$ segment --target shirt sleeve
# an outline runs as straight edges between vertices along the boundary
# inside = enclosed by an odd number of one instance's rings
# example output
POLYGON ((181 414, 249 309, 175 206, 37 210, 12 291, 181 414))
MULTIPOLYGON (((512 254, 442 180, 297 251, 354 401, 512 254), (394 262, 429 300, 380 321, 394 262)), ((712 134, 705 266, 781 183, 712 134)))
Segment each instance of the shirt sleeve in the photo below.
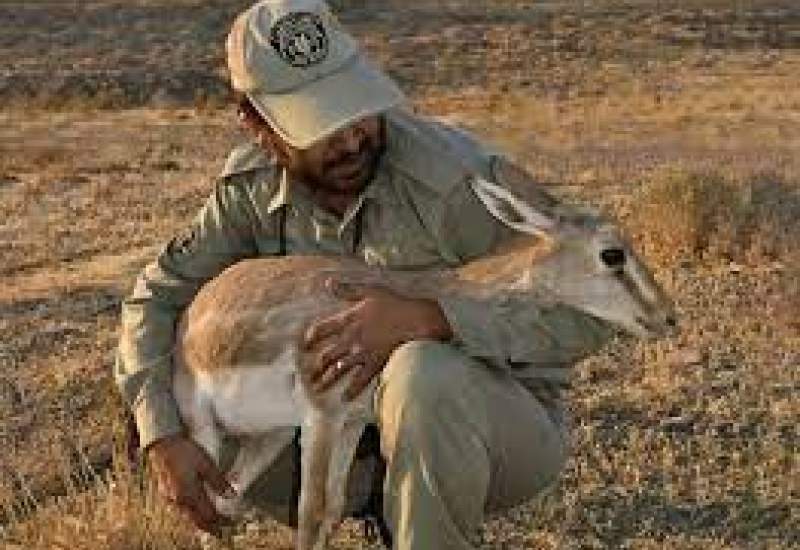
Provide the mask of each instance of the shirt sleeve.
MULTIPOLYGON (((544 304, 523 292, 481 296, 447 296, 439 299, 439 304, 452 329, 454 340, 467 354, 499 367, 516 369, 525 377, 557 378, 565 382, 568 371, 562 367, 574 363, 602 346, 614 332, 607 323, 574 308, 561 304, 544 304)), ((452 190, 444 202, 441 226, 442 238, 451 250, 464 261, 486 254, 512 236, 514 232, 493 217, 476 196, 469 185, 465 184, 452 190)), ((556 199, 540 189, 517 189, 523 183, 531 187, 536 185, 528 176, 525 181, 510 181, 509 173, 516 179, 524 173, 501 157, 493 157, 488 174, 481 174, 507 187, 516 194, 529 199, 557 203, 556 199)))
POLYGON ((120 339, 114 371, 114 377, 123 397, 133 412, 140 434, 140 442, 143 448, 159 439, 183 430, 172 390, 172 357, 176 322, 180 314, 204 283, 237 261, 256 254, 252 217, 246 194, 238 185, 221 181, 191 225, 182 233, 174 237, 139 277, 132 293, 122 304, 120 339))

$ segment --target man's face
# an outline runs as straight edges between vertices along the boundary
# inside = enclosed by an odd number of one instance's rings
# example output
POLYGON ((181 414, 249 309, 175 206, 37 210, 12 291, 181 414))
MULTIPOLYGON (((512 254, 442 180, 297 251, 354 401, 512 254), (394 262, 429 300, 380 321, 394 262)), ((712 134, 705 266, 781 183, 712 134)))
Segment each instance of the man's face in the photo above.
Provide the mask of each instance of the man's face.
POLYGON ((359 120, 306 149, 302 150, 290 148, 287 155, 289 163, 286 168, 300 179, 323 193, 351 195, 358 194, 373 177, 380 157, 385 147, 383 124, 381 116, 370 116, 359 120))
POLYGON ((378 162, 385 148, 385 135, 383 119, 380 115, 372 115, 359 120, 305 149, 294 148, 283 140, 262 121, 251 127, 256 130, 261 145, 277 155, 278 161, 294 178, 307 184, 311 190, 337 202, 356 196, 374 176, 378 162))

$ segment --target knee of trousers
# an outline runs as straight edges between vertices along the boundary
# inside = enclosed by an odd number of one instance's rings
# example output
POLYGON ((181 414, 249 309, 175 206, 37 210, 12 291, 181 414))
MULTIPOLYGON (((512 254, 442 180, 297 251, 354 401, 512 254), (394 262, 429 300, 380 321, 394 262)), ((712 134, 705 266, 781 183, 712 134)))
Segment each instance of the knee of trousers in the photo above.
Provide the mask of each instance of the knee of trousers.
POLYGON ((470 387, 470 372, 474 367, 470 358, 449 344, 433 341, 418 340, 406 343, 397 348, 390 357, 381 374, 375 398, 375 408, 381 433, 382 445, 389 449, 393 449, 400 430, 413 434, 423 435, 426 430, 434 429, 441 416, 438 412, 445 408, 449 410, 469 409, 470 395, 476 389, 470 387))

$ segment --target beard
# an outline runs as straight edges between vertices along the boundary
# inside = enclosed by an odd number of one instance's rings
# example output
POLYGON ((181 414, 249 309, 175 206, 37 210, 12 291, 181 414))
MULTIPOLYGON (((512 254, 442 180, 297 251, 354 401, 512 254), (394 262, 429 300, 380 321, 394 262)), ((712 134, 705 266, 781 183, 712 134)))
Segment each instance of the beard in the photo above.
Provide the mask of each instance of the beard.
POLYGON ((317 196, 326 196, 340 200, 357 196, 373 179, 377 171, 380 161, 386 150, 385 124, 382 118, 376 132, 368 132, 363 134, 357 150, 341 152, 336 156, 313 162, 306 158, 294 165, 295 173, 317 196))
POLYGON ((344 154, 323 164, 323 172, 317 176, 315 183, 317 187, 330 193, 351 195, 360 193, 374 177, 381 158, 385 151, 385 146, 382 142, 377 142, 366 137, 363 141, 357 152, 344 154))

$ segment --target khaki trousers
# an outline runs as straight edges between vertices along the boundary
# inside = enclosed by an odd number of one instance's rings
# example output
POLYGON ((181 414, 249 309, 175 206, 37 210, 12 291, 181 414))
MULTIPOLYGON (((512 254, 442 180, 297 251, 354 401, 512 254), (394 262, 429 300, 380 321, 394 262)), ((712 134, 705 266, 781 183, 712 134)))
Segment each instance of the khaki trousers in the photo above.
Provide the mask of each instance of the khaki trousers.
MULTIPOLYGON (((465 550, 474 548, 474 537, 486 512, 507 508, 536 496, 555 481, 564 464, 567 452, 565 429, 559 413, 547 407, 508 373, 488 366, 466 356, 451 345, 429 341, 414 341, 399 347, 390 358, 382 374, 375 397, 375 406, 381 438, 381 451, 387 464, 384 492, 384 513, 397 550, 465 550)), ((293 524, 296 517, 291 500, 292 452, 285 452, 262 478, 249 496, 279 520, 293 524)), ((359 499, 358 489, 369 484, 354 470, 348 491, 349 499, 359 499)))

